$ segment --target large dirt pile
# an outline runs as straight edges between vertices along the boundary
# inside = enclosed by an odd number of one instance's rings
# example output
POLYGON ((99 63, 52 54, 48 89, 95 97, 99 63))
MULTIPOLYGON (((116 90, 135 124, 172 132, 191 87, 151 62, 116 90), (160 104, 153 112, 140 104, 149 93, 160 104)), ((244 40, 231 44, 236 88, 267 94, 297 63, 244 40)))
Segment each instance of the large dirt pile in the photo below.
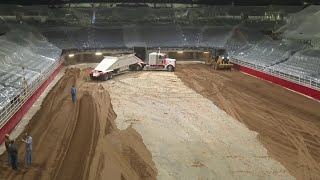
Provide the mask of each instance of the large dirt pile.
POLYGON ((116 115, 113 110, 108 92, 101 85, 89 81, 88 70, 68 69, 63 77, 51 91, 45 99, 41 108, 31 120, 26 128, 25 132, 29 132, 33 137, 33 165, 30 169, 24 168, 25 156, 25 147, 20 141, 21 137, 18 138, 20 169, 16 172, 5 165, 6 159, 6 154, 1 156, 0 175, 0 179, 93 179, 155 179, 157 174, 150 152, 146 148, 142 141, 141 137, 134 129, 130 128, 120 131, 116 126, 114 122, 116 115), (70 89, 72 85, 76 85, 77 89, 77 102, 73 105, 70 95, 70 89))
POLYGON ((154 72, 146 71, 144 72, 127 73, 116 77, 114 79, 103 84, 105 88, 109 90, 114 110, 117 114, 117 126, 121 129, 125 129, 130 125, 136 129, 142 136, 146 145, 151 152, 158 171, 157 178, 162 180, 215 179, 219 180, 248 179, 272 179, 292 180, 294 179, 282 165, 269 157, 266 150, 257 139, 257 133, 251 131, 241 123, 235 120, 207 99, 186 86, 173 73, 163 72, 154 72))
POLYGON ((320 179, 320 103, 278 86, 249 76, 237 71, 216 71, 204 65, 179 65, 175 74, 189 87, 210 100, 219 107, 251 129, 259 133, 259 138, 263 145, 268 149, 268 153, 277 160, 281 162, 296 178, 301 180, 312 179, 316 180, 320 179))

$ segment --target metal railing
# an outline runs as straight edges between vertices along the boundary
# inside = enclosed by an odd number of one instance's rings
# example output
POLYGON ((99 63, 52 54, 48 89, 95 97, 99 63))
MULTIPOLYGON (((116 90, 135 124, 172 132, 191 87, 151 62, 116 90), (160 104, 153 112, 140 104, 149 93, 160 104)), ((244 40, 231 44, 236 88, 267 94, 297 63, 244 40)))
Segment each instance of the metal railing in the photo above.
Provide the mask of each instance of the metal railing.
POLYGON ((16 93, 15 97, 11 99, 11 100, 4 108, 0 109, 0 129, 5 125, 24 104, 38 89, 63 62, 65 57, 61 56, 55 63, 50 66, 46 72, 40 74, 40 76, 35 80, 22 89, 21 91, 16 93))
POLYGON ((279 77, 286 80, 311 88, 316 90, 320 90, 320 79, 304 75, 302 75, 298 76, 294 74, 286 73, 273 69, 273 67, 265 67, 250 63, 242 61, 238 59, 233 59, 235 58, 231 59, 231 62, 247 67, 251 68, 258 71, 271 75, 276 76, 274 77, 279 77))

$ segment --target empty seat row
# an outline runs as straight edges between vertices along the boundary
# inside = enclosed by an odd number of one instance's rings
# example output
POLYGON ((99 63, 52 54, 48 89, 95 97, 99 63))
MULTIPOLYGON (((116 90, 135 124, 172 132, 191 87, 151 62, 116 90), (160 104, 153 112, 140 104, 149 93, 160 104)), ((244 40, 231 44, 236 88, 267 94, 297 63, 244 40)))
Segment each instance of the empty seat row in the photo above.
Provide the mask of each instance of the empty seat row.
POLYGON ((15 98, 27 87, 30 88, 45 74, 51 70, 53 65, 59 60, 62 50, 52 44, 49 43, 46 38, 42 37, 40 33, 36 34, 32 31, 28 31, 28 28, 24 29, 14 28, 13 30, 4 35, 0 37, 0 112, 15 98))
POLYGON ((312 77, 319 78, 320 72, 320 50, 308 49, 296 53, 289 59, 286 61, 280 64, 274 66, 274 68, 281 72, 288 73, 288 74, 293 73, 297 74, 297 76, 308 76, 312 77))

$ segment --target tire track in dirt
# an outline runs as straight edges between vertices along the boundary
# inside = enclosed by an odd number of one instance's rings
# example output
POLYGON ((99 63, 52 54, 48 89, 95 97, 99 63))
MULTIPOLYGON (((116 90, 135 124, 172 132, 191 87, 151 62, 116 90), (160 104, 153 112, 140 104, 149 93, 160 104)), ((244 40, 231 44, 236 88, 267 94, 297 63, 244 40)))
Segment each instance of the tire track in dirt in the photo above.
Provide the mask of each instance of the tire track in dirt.
POLYGON ((267 149, 269 154, 280 162, 298 179, 320 179, 320 115, 319 111, 320 107, 320 103, 278 86, 253 77, 249 76, 237 71, 216 71, 205 65, 179 65, 175 74, 189 87, 210 100, 219 107, 235 118, 243 123, 250 129, 259 133, 258 138, 267 149))

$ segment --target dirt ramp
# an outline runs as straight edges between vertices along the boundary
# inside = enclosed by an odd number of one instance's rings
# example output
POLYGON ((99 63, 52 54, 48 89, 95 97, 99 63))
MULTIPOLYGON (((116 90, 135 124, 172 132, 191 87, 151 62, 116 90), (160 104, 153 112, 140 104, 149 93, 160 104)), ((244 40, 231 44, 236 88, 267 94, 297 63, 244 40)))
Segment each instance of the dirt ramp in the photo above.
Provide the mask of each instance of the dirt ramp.
POLYGON ((6 153, 0 157, 1 162, 0 167, 0 179, 42 179, 40 180, 53 179, 61 180, 68 179, 74 179, 81 180, 90 179, 94 180, 99 179, 155 179, 157 174, 151 155, 144 145, 140 136, 131 127, 127 130, 121 131, 117 128, 114 122, 116 115, 113 111, 109 94, 99 83, 90 81, 88 74, 89 69, 80 70, 78 69, 67 69, 64 76, 51 91, 45 99, 40 109, 31 120, 27 127, 25 132, 29 132, 33 137, 33 164, 31 168, 25 168, 24 164, 25 160, 25 149, 19 137, 17 142, 19 147, 19 159, 20 165, 18 171, 13 171, 5 164, 6 160, 6 153), (77 89, 77 103, 71 102, 70 89, 74 84, 77 89))
POLYGON ((86 91, 79 101, 78 109, 77 120, 72 137, 70 141, 69 147, 61 164, 61 165, 55 173, 55 179, 87 179, 88 175, 88 166, 90 166, 91 162, 97 142, 99 130, 98 121, 94 100, 94 98, 88 93, 86 91))

